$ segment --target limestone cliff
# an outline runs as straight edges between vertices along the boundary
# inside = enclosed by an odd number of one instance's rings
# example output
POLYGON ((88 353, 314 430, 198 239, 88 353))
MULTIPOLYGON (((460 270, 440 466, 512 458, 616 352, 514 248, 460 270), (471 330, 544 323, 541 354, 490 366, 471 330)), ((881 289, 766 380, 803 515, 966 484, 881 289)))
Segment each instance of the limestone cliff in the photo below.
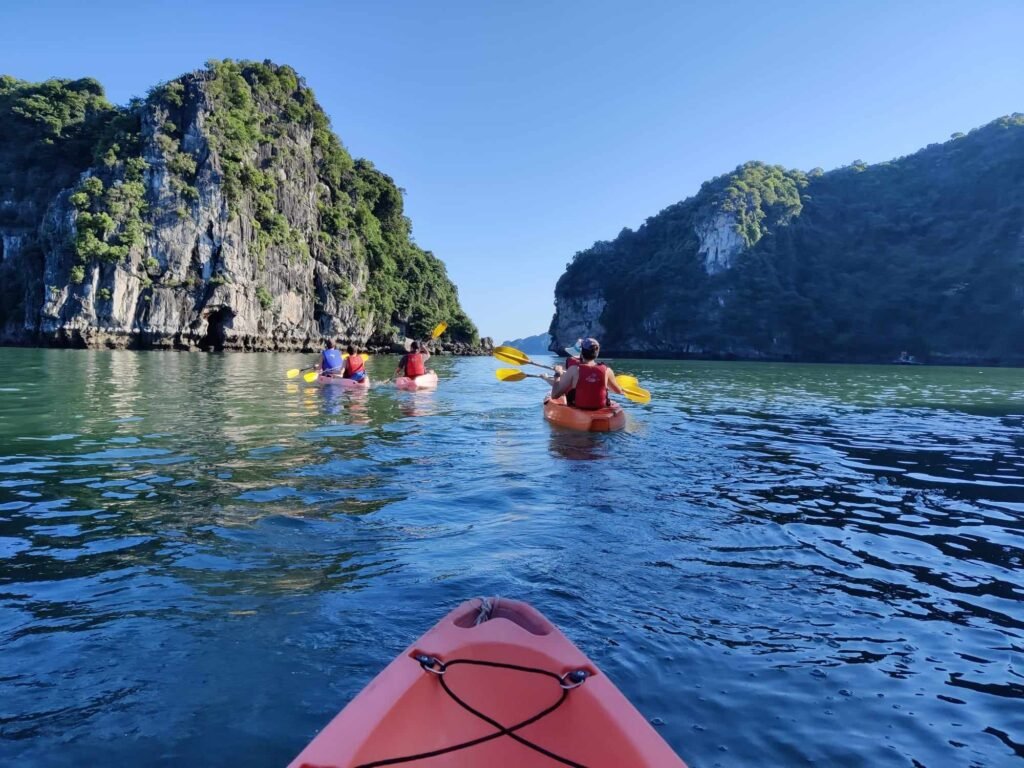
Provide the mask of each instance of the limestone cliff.
POLYGON ((826 174, 819 169, 806 173, 752 162, 703 185, 697 195, 665 209, 639 227, 577 254, 556 286, 551 350, 558 350, 582 335, 597 335, 610 355, 800 360, 891 361, 904 351, 929 362, 1024 364, 1024 115, 1013 115, 901 159, 870 166, 859 161, 826 174))
POLYGON ((368 161, 352 159, 335 136, 310 90, 292 69, 268 63, 220 61, 161 86, 121 109, 107 104, 97 83, 91 80, 24 83, 5 76, 0 82, 0 199, 0 332, 7 343, 49 343, 78 346, 309 350, 327 337, 386 347, 408 336, 423 336, 436 321, 447 320, 451 340, 461 352, 479 343, 475 328, 458 305, 457 294, 440 261, 413 243, 398 187, 368 161))

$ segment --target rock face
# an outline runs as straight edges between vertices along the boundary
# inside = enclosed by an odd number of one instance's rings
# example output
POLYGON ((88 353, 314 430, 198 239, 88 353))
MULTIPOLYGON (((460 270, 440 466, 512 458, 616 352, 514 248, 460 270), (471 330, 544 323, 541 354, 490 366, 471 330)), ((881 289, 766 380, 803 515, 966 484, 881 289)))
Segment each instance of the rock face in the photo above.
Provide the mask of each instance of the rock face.
POLYGON ((0 84, 0 190, 0 278, 9 278, 0 298, 2 341, 83 346, 265 350, 303 350, 319 347, 325 337, 383 347, 425 335, 437 321, 449 322, 449 343, 461 350, 480 348, 476 330, 459 306, 456 291, 438 260, 412 243, 398 187, 366 161, 353 161, 332 132, 312 93, 290 68, 264 63, 223 61, 163 85, 121 110, 108 105, 95 81, 24 83, 5 76, 0 84), (32 142, 41 127, 52 131, 47 142, 32 142), (25 175, 36 174, 41 183, 27 184, 25 175))
POLYGON ((550 350, 560 353, 567 347, 572 346, 576 340, 588 337, 604 338, 605 329, 601 322, 607 302, 599 288, 595 287, 593 292, 581 296, 577 295, 556 296, 556 311, 550 332, 551 340, 550 350))
POLYGON ((826 173, 819 169, 806 173, 753 162, 704 184, 697 195, 667 208, 639 227, 577 254, 556 286, 551 351, 556 351, 583 335, 597 335, 606 354, 620 355, 823 361, 890 362, 904 352, 926 362, 1024 365, 1024 115, 1013 115, 903 158, 872 166, 860 162, 826 173))
POLYGON ((709 274, 715 274, 729 268, 734 257, 744 249, 746 244, 739 233, 739 222, 734 214, 727 212, 717 212, 712 216, 695 226, 695 233, 699 239, 698 253, 703 259, 705 271, 709 274))

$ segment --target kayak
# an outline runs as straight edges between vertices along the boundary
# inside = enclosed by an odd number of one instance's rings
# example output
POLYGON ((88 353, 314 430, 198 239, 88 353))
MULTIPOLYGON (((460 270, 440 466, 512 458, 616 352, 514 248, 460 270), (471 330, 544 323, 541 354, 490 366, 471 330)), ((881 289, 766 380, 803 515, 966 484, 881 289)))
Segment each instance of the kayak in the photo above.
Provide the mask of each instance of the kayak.
POLYGON ((609 407, 593 410, 578 409, 567 405, 563 397, 553 400, 549 398, 544 401, 544 417, 553 424, 573 430, 595 432, 606 432, 622 430, 625 426, 626 417, 622 408, 615 403, 609 407))
POLYGON ((322 374, 318 376, 317 383, 322 386, 340 386, 353 389, 367 389, 370 385, 370 381, 368 376, 364 377, 361 381, 357 381, 340 376, 334 375, 324 375, 322 374))
POLYGON ((412 378, 402 376, 395 379, 395 386, 400 389, 408 390, 429 389, 435 389, 438 385, 438 378, 436 373, 432 370, 428 370, 425 374, 412 378))
POLYGON ((477 598, 461 604, 387 666, 339 713, 292 762, 289 768, 369 768, 386 765, 412 765, 424 768, 486 766, 490 768, 549 768, 560 765, 594 768, 686 768, 685 764, 607 677, 540 612, 523 602, 501 598, 477 598))

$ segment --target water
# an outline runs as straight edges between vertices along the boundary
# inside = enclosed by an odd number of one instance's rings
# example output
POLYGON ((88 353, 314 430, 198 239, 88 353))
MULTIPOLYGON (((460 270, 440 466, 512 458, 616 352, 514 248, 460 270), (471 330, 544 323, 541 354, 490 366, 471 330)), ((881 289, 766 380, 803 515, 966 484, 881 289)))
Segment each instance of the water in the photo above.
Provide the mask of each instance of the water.
MULTIPOLYGON (((1024 372, 1016 370, 624 362, 655 394, 651 407, 631 406, 627 432, 602 436, 553 431, 540 417, 540 382, 496 383, 489 359, 435 359, 443 383, 437 393, 326 392, 285 382, 282 371, 304 361, 297 356, 5 350, 0 361, 0 763, 30 766, 282 765, 391 658, 462 599, 487 593, 534 602, 601 666, 691 766, 1004 766, 1024 755, 1024 372)), ((395 359, 378 358, 369 367, 381 379, 395 359)))

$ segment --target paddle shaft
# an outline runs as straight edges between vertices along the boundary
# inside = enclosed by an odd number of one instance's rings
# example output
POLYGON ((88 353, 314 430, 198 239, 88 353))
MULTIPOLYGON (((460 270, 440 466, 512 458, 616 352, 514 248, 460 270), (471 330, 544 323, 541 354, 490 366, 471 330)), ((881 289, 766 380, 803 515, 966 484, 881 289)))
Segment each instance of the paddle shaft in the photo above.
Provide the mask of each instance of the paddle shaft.
POLYGON ((553 371, 557 370, 552 366, 550 366, 538 363, 531 360, 529 360, 524 364, 530 365, 544 369, 553 371))

